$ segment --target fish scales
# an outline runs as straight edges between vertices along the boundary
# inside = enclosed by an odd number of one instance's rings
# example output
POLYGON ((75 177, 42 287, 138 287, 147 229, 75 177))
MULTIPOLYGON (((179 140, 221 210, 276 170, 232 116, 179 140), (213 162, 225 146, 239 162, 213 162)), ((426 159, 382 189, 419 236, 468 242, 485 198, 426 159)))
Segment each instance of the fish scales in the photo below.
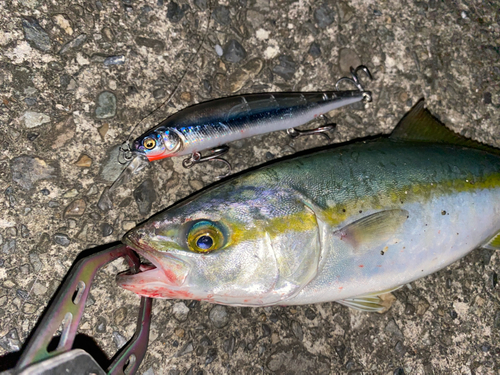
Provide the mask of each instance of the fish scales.
POLYGON ((242 175, 216 186, 162 212, 126 235, 124 241, 150 260, 157 268, 140 274, 119 276, 119 284, 139 294, 167 298, 187 298, 234 305, 290 305, 335 301, 368 311, 381 309, 378 300, 373 297, 436 271, 459 259, 478 246, 490 246, 500 229, 500 157, 495 150, 483 150, 458 144, 448 144, 439 139, 435 142, 402 140, 396 137, 349 144, 280 162, 242 175), (170 272, 170 279, 165 279, 165 272, 170 272))

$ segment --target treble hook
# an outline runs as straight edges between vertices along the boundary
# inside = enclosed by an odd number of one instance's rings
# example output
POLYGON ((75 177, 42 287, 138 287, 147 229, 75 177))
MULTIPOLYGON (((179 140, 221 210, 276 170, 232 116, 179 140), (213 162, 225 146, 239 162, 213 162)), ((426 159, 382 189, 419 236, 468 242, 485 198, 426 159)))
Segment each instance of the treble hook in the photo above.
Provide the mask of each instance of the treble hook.
POLYGON ((218 180, 228 176, 232 172, 232 167, 230 163, 226 160, 219 157, 229 151, 229 147, 225 145, 216 148, 212 149, 210 155, 206 156, 202 156, 200 152, 193 152, 191 156, 183 160, 182 164, 184 168, 188 169, 192 167, 196 164, 209 161, 218 161, 223 163, 227 165, 228 170, 225 174, 217 176, 218 180))
POLYGON ((118 161, 121 165, 126 164, 132 160, 134 155, 131 149, 130 145, 128 141, 125 141, 119 148, 118 161))
POLYGON ((358 75, 358 71, 363 71, 367 75, 370 80, 374 80, 368 68, 364 65, 360 65, 355 69, 350 67, 351 78, 347 77, 342 77, 336 82, 335 89, 339 91, 339 85, 341 81, 346 81, 356 86, 357 89, 365 94, 365 101, 371 101, 372 99, 371 94, 365 91, 359 79, 358 75))
POLYGON ((315 134, 319 134, 324 136, 329 140, 331 140, 330 136, 326 133, 332 131, 336 128, 336 124, 331 124, 329 125, 325 125, 325 126, 312 129, 308 130, 299 130, 295 128, 291 128, 287 129, 287 134, 294 139, 301 136, 311 135, 315 134))

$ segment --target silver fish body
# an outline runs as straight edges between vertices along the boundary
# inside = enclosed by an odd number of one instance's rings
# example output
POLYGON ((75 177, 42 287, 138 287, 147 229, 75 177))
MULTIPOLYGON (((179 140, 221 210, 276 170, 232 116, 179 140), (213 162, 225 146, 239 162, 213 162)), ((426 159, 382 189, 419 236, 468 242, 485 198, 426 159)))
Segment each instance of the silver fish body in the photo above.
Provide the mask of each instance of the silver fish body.
POLYGON ((223 304, 255 306, 260 305, 289 305, 336 301, 365 310, 380 310, 378 295, 441 269, 479 246, 497 247, 500 228, 500 156, 460 140, 454 144, 421 140, 416 137, 405 139, 396 137, 346 145, 281 162, 247 173, 211 188, 155 216, 126 235, 123 240, 155 265, 136 275, 121 275, 118 280, 121 286, 142 295, 164 298, 198 299, 223 304))

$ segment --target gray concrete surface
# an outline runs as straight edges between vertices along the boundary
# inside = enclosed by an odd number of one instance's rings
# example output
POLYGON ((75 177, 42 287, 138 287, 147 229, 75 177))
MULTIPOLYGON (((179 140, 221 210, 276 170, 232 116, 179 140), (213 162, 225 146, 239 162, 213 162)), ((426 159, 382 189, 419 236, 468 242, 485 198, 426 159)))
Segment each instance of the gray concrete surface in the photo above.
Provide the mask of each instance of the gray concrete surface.
MULTIPOLYGON (((0 352, 4 361, 21 346, 79 251, 120 239, 127 229, 215 180, 220 168, 211 163, 184 170, 179 159, 158 161, 117 192, 114 208, 104 212, 96 206, 102 189, 117 176, 116 146, 125 140, 136 123, 163 102, 188 68, 173 101, 143 122, 134 132, 136 136, 172 113, 195 103, 232 94, 273 91, 314 91, 330 89, 351 65, 367 64, 376 79, 367 85, 374 93, 373 103, 331 113, 331 120, 338 123, 334 143, 389 132, 405 112, 423 96, 432 112, 452 129, 474 139, 500 147, 500 6, 494 1, 395 1, 229 0, 214 2, 208 32, 209 0, 91 0, 5 0, 0 3, 0 289, 0 352), (198 55, 196 51, 205 33, 206 37, 198 55)), ((138 373, 145 374, 495 374, 499 372, 500 301, 497 274, 500 263, 499 253, 480 249, 438 273, 414 282, 395 293, 397 301, 386 314, 359 313, 334 303, 282 308, 231 308, 190 301, 155 301, 149 351, 138 373)), ((126 267, 117 260, 99 274, 79 331, 94 340, 109 356, 133 333, 139 299, 114 285, 115 274, 126 267)), ((236 172, 288 154, 326 144, 321 137, 291 140, 284 132, 236 142, 227 156, 236 172)))

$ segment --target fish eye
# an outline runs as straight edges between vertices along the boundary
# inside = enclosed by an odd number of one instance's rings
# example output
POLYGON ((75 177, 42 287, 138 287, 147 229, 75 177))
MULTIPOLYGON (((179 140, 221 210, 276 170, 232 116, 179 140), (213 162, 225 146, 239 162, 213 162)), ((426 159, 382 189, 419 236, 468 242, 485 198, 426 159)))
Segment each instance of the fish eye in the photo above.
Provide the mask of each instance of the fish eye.
POLYGON ((204 234, 200 236, 199 236, 196 241, 196 244, 198 248, 206 250, 210 249, 212 247, 214 242, 210 234, 204 234))
POLYGON ((144 139, 143 144, 144 147, 149 150, 153 149, 156 145, 156 141, 153 139, 148 137, 144 139))
POLYGON ((197 253, 208 253, 219 249, 223 247, 225 243, 225 236, 217 224, 211 221, 204 220, 194 223, 187 234, 187 243, 190 250, 197 253))

